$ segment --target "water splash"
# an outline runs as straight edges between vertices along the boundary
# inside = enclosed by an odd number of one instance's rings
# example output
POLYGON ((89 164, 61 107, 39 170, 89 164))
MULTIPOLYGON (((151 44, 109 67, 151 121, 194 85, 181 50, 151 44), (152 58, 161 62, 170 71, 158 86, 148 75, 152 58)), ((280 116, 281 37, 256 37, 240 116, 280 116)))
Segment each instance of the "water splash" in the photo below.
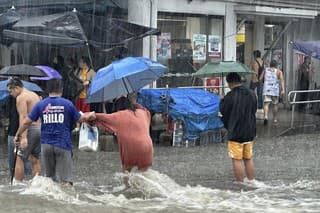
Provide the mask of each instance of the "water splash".
POLYGON ((31 180, 19 194, 24 195, 34 195, 54 202, 56 201, 65 205, 74 204, 88 209, 101 206, 110 209, 120 209, 124 212, 164 212, 229 212, 316 212, 320 207, 319 181, 302 180, 292 183, 287 183, 279 181, 274 181, 266 183, 261 181, 255 180, 251 181, 245 180, 243 184, 233 183, 239 187, 232 187, 232 190, 222 189, 213 189, 199 185, 195 186, 181 186, 168 176, 152 169, 145 172, 140 172, 136 171, 128 174, 122 173, 115 173, 113 186, 107 185, 96 186, 83 182, 75 183, 75 189, 71 190, 65 190, 58 184, 47 178, 38 176, 31 180), (130 187, 126 187, 122 182, 123 177, 129 175, 129 183, 130 187))
POLYGON ((50 178, 40 176, 36 176, 31 180, 30 184, 19 194, 26 195, 34 195, 47 198, 48 199, 54 199, 54 200, 68 203, 73 204, 82 204, 87 203, 79 200, 79 197, 77 193, 72 189, 63 189, 61 185, 55 182, 50 178))

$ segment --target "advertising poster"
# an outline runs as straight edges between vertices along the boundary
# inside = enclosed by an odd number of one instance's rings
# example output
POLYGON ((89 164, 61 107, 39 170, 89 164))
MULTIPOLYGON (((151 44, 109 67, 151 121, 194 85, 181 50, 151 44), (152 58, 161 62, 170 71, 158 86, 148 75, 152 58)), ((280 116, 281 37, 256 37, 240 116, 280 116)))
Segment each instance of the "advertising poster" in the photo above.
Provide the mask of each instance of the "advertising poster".
POLYGON ((208 49, 209 57, 212 58, 216 58, 221 59, 221 41, 220 36, 213 35, 209 35, 208 38, 209 42, 208 40, 208 49))
POLYGON ((170 45, 171 39, 171 33, 161 33, 161 34, 157 39, 157 56, 158 58, 169 59, 171 58, 171 43, 170 45))
POLYGON ((202 34, 193 34, 193 60, 202 61, 202 60, 206 60, 206 35, 202 34))

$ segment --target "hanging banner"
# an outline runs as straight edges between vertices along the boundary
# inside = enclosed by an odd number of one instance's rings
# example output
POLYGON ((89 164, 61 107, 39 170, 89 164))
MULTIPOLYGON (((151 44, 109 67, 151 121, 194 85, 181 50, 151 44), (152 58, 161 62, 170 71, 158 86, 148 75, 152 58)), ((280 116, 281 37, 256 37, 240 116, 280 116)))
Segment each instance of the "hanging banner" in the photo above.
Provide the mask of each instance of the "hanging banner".
POLYGON ((220 36, 213 35, 209 35, 208 38, 208 50, 209 56, 210 58, 214 58, 221 59, 221 41, 220 36))
POLYGON ((197 60, 199 61, 206 60, 206 35, 202 34, 193 34, 193 60, 197 60))
POLYGON ((172 58, 171 57, 171 33, 161 33, 161 35, 157 37, 157 58, 168 59, 172 58))

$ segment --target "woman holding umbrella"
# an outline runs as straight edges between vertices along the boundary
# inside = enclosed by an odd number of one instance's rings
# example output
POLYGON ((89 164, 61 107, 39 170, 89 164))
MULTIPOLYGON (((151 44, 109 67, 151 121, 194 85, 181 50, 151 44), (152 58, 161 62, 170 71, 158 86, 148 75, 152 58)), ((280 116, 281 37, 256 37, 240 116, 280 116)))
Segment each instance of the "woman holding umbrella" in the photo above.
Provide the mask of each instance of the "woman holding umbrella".
POLYGON ((86 103, 85 102, 86 97, 88 88, 95 75, 95 72, 91 67, 90 59, 88 57, 82 56, 79 62, 79 68, 77 72, 77 74, 82 81, 83 83, 84 88, 80 93, 77 99, 75 104, 78 111, 87 112, 91 111, 90 110, 90 104, 86 103))
MULTIPOLYGON (((123 172, 124 171, 130 172, 133 167, 137 167, 139 171, 145 171, 152 165, 153 157, 153 146, 151 138, 149 132, 150 123, 151 119, 151 115, 149 111, 138 104, 133 104, 128 98, 124 97, 120 97, 115 103, 116 112, 111 114, 95 113, 96 119, 90 123, 115 134, 118 140, 121 160, 123 172)), ((125 183, 128 184, 128 179, 124 179, 125 183)))

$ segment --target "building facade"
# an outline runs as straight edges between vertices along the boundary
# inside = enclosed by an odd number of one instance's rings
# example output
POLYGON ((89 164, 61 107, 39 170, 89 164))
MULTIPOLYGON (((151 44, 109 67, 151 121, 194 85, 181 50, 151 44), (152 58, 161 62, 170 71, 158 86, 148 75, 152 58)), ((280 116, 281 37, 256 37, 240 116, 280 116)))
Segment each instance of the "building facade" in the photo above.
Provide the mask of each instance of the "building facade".
MULTIPOLYGON (((297 40, 320 40, 318 11, 320 2, 316 0, 306 1, 289 0, 273 1, 269 0, 261 1, 231 0, 114 0, 110 1, 68 1, 70 3, 55 1, 40 5, 45 8, 53 7, 57 10, 69 10, 73 7, 83 11, 108 16, 113 16, 125 19, 131 22, 146 26, 157 28, 161 30, 161 35, 145 37, 143 40, 134 42, 127 45, 124 52, 113 50, 95 54, 95 58, 109 58, 96 64, 97 68, 108 63, 113 60, 112 55, 123 55, 144 56, 153 58, 168 66, 168 73, 153 86, 162 87, 167 85, 171 87, 203 85, 208 82, 201 79, 194 79, 191 75, 209 61, 219 60, 232 61, 238 60, 248 65, 252 59, 252 52, 257 49, 261 51, 267 64, 272 58, 277 60, 285 74, 287 91, 294 90, 296 82, 297 68, 301 62, 299 59, 300 55, 292 49, 291 42, 297 40)), ((32 44, 14 44, 9 47, 2 45, 0 50, 1 54, 0 58, 2 66, 18 63, 33 63, 34 51, 28 51, 33 48, 40 48, 46 54, 39 54, 39 57, 49 58, 58 53, 65 52, 73 54, 79 50, 42 47, 32 44)), ((22 1, 15 7, 35 7, 37 1, 33 0, 23 5, 22 1)), ((315 83, 320 80, 320 75, 316 72, 312 78, 315 83)), ((319 62, 313 59, 315 69, 319 68, 319 62)))

